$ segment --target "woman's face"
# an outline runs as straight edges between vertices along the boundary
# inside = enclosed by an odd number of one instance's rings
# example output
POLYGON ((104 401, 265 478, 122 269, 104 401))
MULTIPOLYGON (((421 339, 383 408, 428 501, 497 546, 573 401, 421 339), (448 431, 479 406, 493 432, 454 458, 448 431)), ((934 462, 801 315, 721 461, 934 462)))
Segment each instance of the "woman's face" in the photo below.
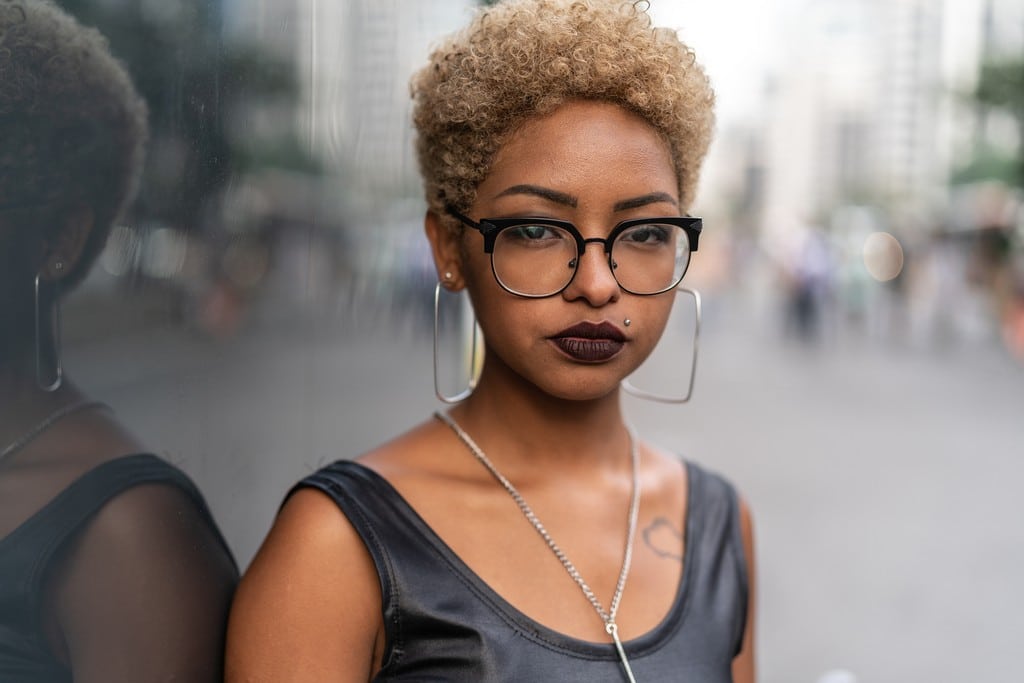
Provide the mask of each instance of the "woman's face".
MULTIPOLYGON (((614 104, 572 100, 550 115, 526 122, 497 153, 490 175, 482 182, 468 215, 474 220, 519 217, 547 217, 571 222, 585 238, 605 238, 619 222, 631 219, 680 215, 677 178, 667 144, 648 123, 614 104)), ((469 228, 463 234, 461 276, 467 287, 488 346, 487 365, 500 364, 548 394, 562 398, 584 400, 606 396, 649 355, 662 334, 673 303, 674 292, 651 296, 637 296, 621 290, 613 275, 601 244, 588 243, 571 284, 559 294, 543 299, 526 299, 507 292, 496 283, 480 233, 469 228)))

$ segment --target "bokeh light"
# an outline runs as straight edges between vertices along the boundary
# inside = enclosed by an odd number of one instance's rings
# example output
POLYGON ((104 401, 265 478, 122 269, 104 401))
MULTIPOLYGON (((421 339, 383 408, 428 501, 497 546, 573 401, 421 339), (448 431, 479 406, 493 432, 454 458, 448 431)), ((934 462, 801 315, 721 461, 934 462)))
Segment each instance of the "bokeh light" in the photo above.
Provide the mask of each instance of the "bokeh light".
POLYGON ((904 260, 903 250, 899 241, 891 234, 884 232, 874 232, 866 237, 862 250, 864 264, 869 274, 878 281, 885 282, 898 277, 902 271, 904 260))

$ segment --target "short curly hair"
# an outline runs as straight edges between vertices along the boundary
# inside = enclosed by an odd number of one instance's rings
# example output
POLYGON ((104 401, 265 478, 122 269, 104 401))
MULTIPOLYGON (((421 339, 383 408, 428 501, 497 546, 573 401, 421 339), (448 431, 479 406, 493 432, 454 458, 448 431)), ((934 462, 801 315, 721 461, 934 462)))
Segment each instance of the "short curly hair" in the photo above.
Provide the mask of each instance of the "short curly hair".
POLYGON ((414 75, 411 84, 419 163, 429 209, 444 217, 447 205, 465 211, 474 201, 477 187, 488 174, 496 152, 519 126, 532 117, 548 114, 564 102, 576 99, 614 102, 641 117, 659 131, 669 145, 677 176, 681 207, 689 207, 694 199, 700 166, 710 144, 714 125, 714 95, 707 77, 691 49, 679 40, 674 30, 653 27, 645 3, 616 0, 508 0, 480 11, 468 27, 448 38, 432 52, 428 64, 414 75))
POLYGON ((55 216, 79 204, 91 207, 95 224, 77 267, 68 274, 64 285, 73 285, 85 275, 104 243, 110 228, 133 196, 139 179, 147 133, 147 109, 123 66, 110 54, 106 39, 95 29, 84 27, 49 0, 0 0, 0 131, 0 208, 23 207, 28 213, 21 223, 43 230, 40 216, 55 216))

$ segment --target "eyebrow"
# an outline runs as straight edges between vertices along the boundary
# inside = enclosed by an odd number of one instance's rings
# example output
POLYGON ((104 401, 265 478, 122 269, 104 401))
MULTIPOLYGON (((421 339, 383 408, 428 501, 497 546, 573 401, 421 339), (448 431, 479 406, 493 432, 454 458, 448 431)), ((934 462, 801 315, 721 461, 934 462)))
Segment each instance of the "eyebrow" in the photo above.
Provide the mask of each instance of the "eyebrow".
POLYGON ((521 194, 531 195, 539 197, 555 203, 575 208, 578 202, 576 197, 551 189, 539 186, 524 184, 511 186, 495 196, 500 197, 521 194))
POLYGON ((678 202, 670 194, 663 192, 656 192, 645 195, 621 201, 614 205, 613 210, 617 212, 642 207, 650 204, 666 202, 678 207, 678 202))
MULTIPOLYGON (((518 184, 504 190, 495 197, 499 197, 522 194, 536 196, 558 204, 576 208, 578 204, 577 198, 571 195, 540 186, 525 184, 518 184)), ((618 202, 613 207, 613 211, 619 212, 641 207, 651 204, 664 202, 678 207, 678 202, 670 194, 663 192, 655 192, 618 202)))

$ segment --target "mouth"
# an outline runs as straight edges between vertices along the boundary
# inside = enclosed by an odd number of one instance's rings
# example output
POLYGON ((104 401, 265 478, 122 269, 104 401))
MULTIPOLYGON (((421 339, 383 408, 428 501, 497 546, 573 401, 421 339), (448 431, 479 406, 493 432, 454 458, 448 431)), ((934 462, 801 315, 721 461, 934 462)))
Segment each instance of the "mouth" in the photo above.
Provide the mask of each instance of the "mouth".
POLYGON ((605 322, 599 324, 582 322, 565 329, 548 338, 566 355, 579 362, 596 363, 609 360, 620 352, 626 341, 625 335, 613 324, 605 322))

